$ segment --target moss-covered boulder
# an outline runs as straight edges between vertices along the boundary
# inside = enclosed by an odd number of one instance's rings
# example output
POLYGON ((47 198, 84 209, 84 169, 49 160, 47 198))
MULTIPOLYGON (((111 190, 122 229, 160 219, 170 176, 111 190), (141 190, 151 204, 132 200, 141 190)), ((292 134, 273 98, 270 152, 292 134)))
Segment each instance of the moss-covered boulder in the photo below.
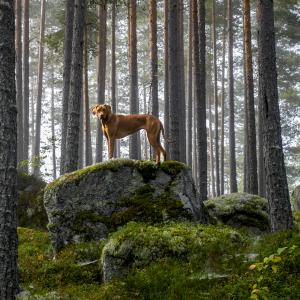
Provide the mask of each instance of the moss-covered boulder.
POLYGON ((234 194, 224 195, 204 202, 205 207, 207 208, 210 214, 218 223, 232 226, 240 228, 244 228, 253 232, 258 233, 270 230, 270 223, 268 211, 268 204, 267 200, 258 196, 244 193, 232 193, 234 194))
POLYGON ((200 202, 191 174, 191 170, 182 163, 169 161, 162 163, 159 168, 151 161, 117 160, 97 164, 63 176, 48 185, 45 189, 44 202, 49 219, 49 229, 54 248, 59 250, 69 243, 80 241, 97 240, 107 237, 108 233, 114 230, 130 221, 139 221, 153 223, 171 220, 195 220, 204 223, 208 220, 204 206, 200 202))
POLYGON ((293 191, 291 197, 291 203, 294 211, 300 211, 300 186, 297 186, 293 191))
POLYGON ((235 258, 230 254, 234 249, 243 247, 244 240, 237 231, 228 227, 214 226, 210 226, 193 223, 188 223, 172 222, 167 224, 151 225, 131 222, 120 230, 112 234, 103 249, 101 258, 102 264, 103 280, 108 281, 115 277, 127 275, 131 268, 142 268, 156 261, 169 258, 179 260, 183 262, 199 265, 199 270, 214 270, 223 271, 232 263, 235 258))
POLYGON ((19 193, 19 197, 17 211, 18 222, 18 226, 37 229, 45 229, 48 222, 47 214, 46 213, 43 202, 43 190, 46 185, 44 181, 33 176, 23 173, 18 173, 17 180, 17 188, 19 193))

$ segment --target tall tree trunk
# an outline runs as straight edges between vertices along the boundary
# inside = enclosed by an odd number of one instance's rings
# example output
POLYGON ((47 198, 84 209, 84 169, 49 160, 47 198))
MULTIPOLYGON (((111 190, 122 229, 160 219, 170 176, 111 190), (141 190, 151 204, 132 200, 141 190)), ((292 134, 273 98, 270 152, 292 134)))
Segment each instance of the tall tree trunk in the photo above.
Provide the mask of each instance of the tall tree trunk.
POLYGON ((207 199, 207 140, 206 117, 206 76, 205 78, 206 70, 205 64, 206 46, 205 23, 205 0, 199 0, 199 5, 198 9, 199 13, 199 29, 198 27, 197 0, 193 0, 193 47, 194 67, 195 89, 196 112, 197 122, 197 146, 198 150, 197 163, 199 170, 199 187, 200 201, 203 201, 207 199))
POLYGON ((168 11, 169 15, 168 22, 169 20, 168 27, 169 30, 168 35, 168 47, 169 59, 168 63, 169 83, 169 120, 170 122, 169 135, 171 138, 171 142, 169 146, 170 155, 170 159, 179 161, 181 157, 180 152, 180 143, 182 142, 180 139, 180 125, 181 103, 181 85, 180 60, 180 39, 179 32, 180 28, 179 15, 179 10, 180 0, 173 0, 169 2, 169 7, 168 11))
POLYGON ((64 56, 64 62, 63 81, 63 85, 62 108, 62 122, 61 145, 61 149, 60 172, 61 175, 65 173, 64 169, 66 154, 66 143, 68 120, 68 113, 69 109, 68 109, 70 89, 71 63, 72 65, 72 48, 73 30, 74 10, 75 0, 66 0, 65 13, 65 33, 64 56))
POLYGON ((78 168, 79 147, 80 115, 80 109, 82 100, 83 58, 84 31, 85 17, 85 0, 76 0, 75 3, 74 26, 74 30, 72 46, 72 60, 71 71, 70 86, 69 109, 69 113, 67 133, 66 148, 65 172, 72 172, 78 168))
POLYGON ((159 116, 159 112, 158 91, 158 70, 157 37, 157 4, 156 0, 150 0, 150 6, 149 10, 150 18, 150 51, 151 73, 151 88, 152 110, 152 114, 157 117, 159 116))
MULTIPOLYGON (((144 159, 147 160, 148 160, 148 141, 146 132, 144 132, 144 159)), ((143 90, 144 102, 143 113, 146 114, 147 114, 147 94, 146 85, 144 85, 143 90)))
MULTIPOLYGON (((107 8, 106 1, 102 1, 98 7, 98 14, 99 26, 98 28, 99 32, 98 37, 98 76, 97 81, 98 79, 97 104, 105 104, 105 90, 106 68, 106 60, 107 38, 107 8)), ((103 159, 103 137, 101 121, 97 119, 96 143, 96 156, 95 158, 96 162, 101 162, 103 159)))
POLYGON ((263 128, 262 113, 259 108, 258 113, 258 195, 265 198, 266 196, 266 185, 265 170, 264 163, 263 144, 263 128))
POLYGON ((188 82, 187 111, 187 163, 191 168, 192 164, 192 140, 193 132, 192 134, 193 128, 193 94, 193 67, 192 48, 193 42, 192 37, 193 39, 192 33, 193 35, 192 4, 192 0, 190 0, 189 15, 189 40, 188 61, 188 82))
POLYGON ((16 10, 15 18, 16 22, 15 29, 15 36, 16 58, 16 93, 17 99, 18 117, 17 121, 18 135, 18 149, 17 154, 18 158, 17 159, 18 163, 24 159, 23 150, 23 111, 22 78, 22 0, 15 0, 15 12, 16 10))
MULTIPOLYGON (((169 104, 170 100, 169 99, 169 33, 168 35, 169 29, 169 0, 164 0, 164 125, 165 133, 166 137, 170 138, 170 133, 169 126, 170 128, 169 104)), ((165 143, 165 149, 168 157, 170 156, 169 145, 169 144, 166 140, 165 143)))
POLYGON ((34 104, 35 94, 33 81, 34 81, 33 79, 31 82, 31 97, 30 103, 31 101, 31 155, 33 158, 34 154, 34 146, 35 130, 34 125, 35 127, 35 106, 34 104))
MULTIPOLYGON (((24 0, 23 5, 23 51, 22 55, 23 69, 23 98, 23 154, 23 159, 28 161, 29 157, 29 0, 24 0)), ((28 165, 26 164, 23 169, 24 173, 28 173, 28 165)))
MULTIPOLYGON (((84 141, 83 143, 84 135, 84 126, 83 122, 84 118, 83 114, 84 114, 83 110, 84 106, 84 92, 83 79, 82 82, 82 96, 80 106, 79 125, 79 135, 78 154, 78 164, 77 168, 82 170, 84 161, 83 162, 84 156, 84 141)), ((83 63, 82 68, 84 64, 84 60, 83 63)))
POLYGON ((84 151, 85 157, 85 165, 88 166, 92 164, 93 163, 92 158, 91 134, 90 118, 89 99, 89 92, 88 87, 89 89, 88 74, 88 39, 87 30, 85 26, 85 31, 84 36, 85 40, 84 41, 84 84, 83 88, 84 90, 84 132, 85 140, 84 138, 85 146, 85 153, 84 151))
POLYGON ((54 66, 52 63, 51 77, 52 75, 51 90, 51 132, 52 138, 51 136, 52 148, 52 167, 53 173, 52 171, 53 176, 53 180, 55 180, 57 178, 56 159, 56 145, 55 140, 56 142, 55 129, 55 115, 54 96, 54 89, 55 85, 54 72, 54 66))
POLYGON ((219 116, 218 111, 219 107, 218 92, 218 87, 217 72, 218 74, 217 65, 217 46, 216 39, 217 41, 216 32, 216 19, 215 4, 215 0, 213 0, 212 22, 213 28, 213 51, 214 55, 213 59, 214 73, 214 97, 215 113, 215 117, 214 121, 215 127, 214 137, 215 145, 215 167, 216 191, 216 195, 219 196, 220 194, 220 182, 219 161, 219 127, 219 116))
POLYGON ((222 43, 222 77, 221 98, 221 137, 220 158, 220 192, 222 196, 224 193, 225 167, 224 168, 225 152, 224 142, 225 138, 225 86, 225 66, 226 44, 226 4, 224 4, 224 19, 222 43))
POLYGON ((232 193, 237 192, 237 174, 236 170, 235 135, 235 119, 234 96, 234 89, 233 66, 233 19, 232 0, 227 0, 228 26, 228 87, 229 109, 229 150, 230 172, 230 192, 232 193))
POLYGON ((247 116, 247 133, 248 133, 246 137, 248 141, 246 143, 248 147, 247 154, 248 156, 247 171, 246 175, 249 187, 248 192, 252 194, 258 194, 257 166, 256 132, 255 113, 254 95, 253 72, 252 56, 251 39, 251 30, 250 7, 250 0, 244 0, 243 4, 244 22, 244 34, 245 56, 245 73, 246 81, 245 88, 246 86, 247 104, 246 110, 247 116))
POLYGON ((179 0, 179 7, 178 5, 179 13, 179 47, 180 65, 180 69, 179 67, 181 85, 180 88, 180 116, 179 114, 180 120, 179 130, 180 132, 180 160, 185 163, 186 163, 186 118, 185 87, 185 75, 184 52, 184 7, 183 0, 179 0))
POLYGON ((264 159, 266 175, 266 194, 269 204, 269 210, 271 222, 271 231, 285 230, 293 227, 293 220, 290 203, 283 151, 281 134, 280 115, 278 99, 277 71, 276 64, 275 36, 274 21, 274 9, 272 0, 257 0, 258 47, 259 92, 259 109, 262 114, 262 125, 263 145, 264 159))
MULTIPOLYGON (((129 58, 130 92, 130 114, 139 114, 138 86, 138 79, 137 56, 137 46, 136 23, 136 0, 129 0, 128 5, 129 3, 129 58)), ((140 159, 141 155, 139 132, 138 133, 131 135, 129 139, 129 157, 132 159, 140 159)))
POLYGON ((35 163, 33 172, 35 176, 40 176, 40 152, 41 130, 41 125, 42 103, 43 82, 44 50, 44 46, 45 24, 45 12, 46 0, 41 0, 41 9, 40 26, 39 47, 38 70, 37 96, 36 113, 36 125, 35 136, 34 153, 34 157, 35 163))
POLYGON ((16 99, 15 72, 15 30, 14 7, 14 1, 9 0, 5 1, 1 1, 0 10, 0 55, 1 59, 0 68, 0 155, 0 183, 0 256, 1 260, 0 269, 0 299, 13 300, 18 292, 18 286, 17 253, 18 249, 16 209, 17 203, 17 191, 16 187, 17 175, 17 120, 16 99))

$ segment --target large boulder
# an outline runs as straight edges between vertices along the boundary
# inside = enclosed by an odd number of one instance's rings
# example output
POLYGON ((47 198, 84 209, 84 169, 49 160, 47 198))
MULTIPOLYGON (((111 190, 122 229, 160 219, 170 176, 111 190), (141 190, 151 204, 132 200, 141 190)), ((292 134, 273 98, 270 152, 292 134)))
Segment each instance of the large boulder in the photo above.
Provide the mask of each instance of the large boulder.
POLYGON ((270 230, 270 221, 268 211, 268 204, 267 200, 258 196, 244 193, 232 193, 234 194, 224 195, 204 202, 205 206, 214 220, 219 223, 235 227, 242 228, 249 230, 252 232, 257 233, 265 232, 270 230))
POLYGON ((291 197, 291 203, 294 211, 300 211, 300 186, 297 186, 293 191, 291 197))
POLYGON ((46 183, 40 179, 32 175, 25 174, 20 172, 17 177, 17 189, 19 193, 19 197, 18 201, 17 212, 18 226, 36 229, 42 229, 46 230, 46 226, 48 222, 47 214, 46 213, 43 202, 43 190, 46 185, 46 183))
POLYGON ((109 232, 114 230, 130 221, 138 221, 154 223, 169 220, 193 220, 205 223, 207 220, 204 206, 200 202, 192 177, 191 170, 182 163, 169 161, 162 163, 159 168, 151 161, 117 160, 113 160, 108 162, 97 164, 63 176, 48 185, 45 190, 44 201, 49 220, 48 227, 56 252, 69 243, 88 240, 94 240, 106 238, 109 232))
POLYGON ((212 271, 216 265, 221 266, 223 261, 227 260, 226 265, 230 265, 235 258, 231 255, 232 251, 238 247, 243 247, 244 241, 241 235, 234 229, 219 226, 205 225, 193 223, 182 222, 173 222, 155 225, 149 225, 140 223, 130 222, 120 230, 112 234, 102 250, 101 263, 102 267, 103 281, 106 282, 113 278, 127 275, 131 269, 135 267, 140 268, 147 266, 156 261, 169 258, 179 260, 184 263, 193 263, 199 266, 199 271, 209 270, 212 271))

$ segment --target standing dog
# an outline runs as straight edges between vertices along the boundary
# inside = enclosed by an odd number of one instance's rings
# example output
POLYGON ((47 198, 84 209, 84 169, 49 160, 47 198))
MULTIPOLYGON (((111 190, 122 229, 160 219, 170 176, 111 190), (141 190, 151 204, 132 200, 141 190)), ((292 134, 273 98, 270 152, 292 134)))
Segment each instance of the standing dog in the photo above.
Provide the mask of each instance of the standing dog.
POLYGON ((152 115, 117 115, 112 113, 110 105, 104 104, 100 105, 98 104, 91 108, 91 111, 94 116, 101 120, 102 124, 102 131, 106 138, 108 143, 109 155, 109 159, 113 158, 115 140, 120 139, 136 132, 142 129, 146 130, 148 139, 151 146, 154 148, 156 157, 156 164, 160 165, 160 156, 162 152, 165 161, 166 159, 166 151, 162 146, 160 142, 160 133, 161 131, 165 140, 164 130, 163 126, 159 119, 158 119, 152 115))

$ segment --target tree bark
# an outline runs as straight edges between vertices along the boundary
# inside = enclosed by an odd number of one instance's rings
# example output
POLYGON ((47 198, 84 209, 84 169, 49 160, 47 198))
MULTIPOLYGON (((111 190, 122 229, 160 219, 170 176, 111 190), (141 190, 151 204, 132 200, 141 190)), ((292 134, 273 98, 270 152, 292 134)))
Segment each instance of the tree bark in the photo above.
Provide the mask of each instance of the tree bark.
POLYGON ((218 112, 219 106, 218 92, 217 63, 217 46, 216 39, 217 41, 216 32, 216 21, 215 4, 215 0, 213 0, 212 20, 213 30, 213 54, 214 52, 213 59, 214 81, 214 98, 215 114, 214 118, 215 130, 214 134, 215 150, 215 175, 216 195, 219 196, 220 194, 220 182, 219 161, 219 127, 219 116, 218 112))
POLYGON ((0 55, 1 59, 0 68, 0 166, 0 242, 0 256, 1 260, 0 269, 0 299, 13 300, 18 292, 17 255, 18 248, 16 206, 17 206, 17 191, 16 187, 17 175, 17 122, 15 72, 15 30, 14 7, 14 1, 10 0, 0 1, 0 55))
MULTIPOLYGON (((169 129, 170 125, 169 112, 169 101, 170 103, 169 94, 169 33, 168 35, 169 29, 168 27, 169 23, 169 0, 164 0, 164 125, 165 133, 166 137, 170 138, 170 134, 169 129)), ((170 157, 169 147, 169 143, 165 141, 165 148, 167 155, 167 157, 170 157)))
POLYGON ((230 192, 233 193, 237 192, 237 175, 236 169, 235 136, 235 119, 234 96, 234 89, 233 66, 233 21, 232 0, 227 0, 228 26, 228 87, 229 109, 229 151, 230 173, 230 192))
POLYGON ((15 17, 16 21, 15 34, 16 59, 16 93, 17 99, 18 117, 17 121, 18 135, 18 149, 17 154, 18 158, 17 159, 18 163, 24 159, 23 151, 23 111, 22 78, 22 0, 15 0, 15 10, 16 12, 15 17))
MULTIPOLYGON (((137 46, 136 23, 136 0, 129 0, 128 4, 129 6, 129 59, 130 93, 130 114, 138 114, 139 112, 138 85, 138 79, 137 56, 137 46)), ((130 136, 129 141, 129 157, 132 159, 140 159, 141 155, 139 132, 130 136)))
POLYGON ((33 172, 36 177, 40 176, 40 152, 41 130, 41 125, 42 103, 43 82, 44 60, 44 46, 45 24, 45 12, 46 0, 41 0, 41 13, 40 26, 39 47, 38 70, 38 82, 37 86, 38 90, 37 93, 36 116, 36 127, 35 134, 34 155, 34 159, 35 163, 33 172))
POLYGON ((248 193, 254 194, 258 194, 257 167, 257 160, 256 137, 255 107, 254 100, 254 95, 253 72, 252 54, 251 41, 251 28, 250 5, 250 0, 244 0, 243 5, 244 19, 244 35, 245 55, 245 59, 246 95, 247 104, 246 108, 247 120, 247 137, 246 135, 248 149, 247 150, 247 170, 246 175, 248 183, 248 193))
POLYGON ((262 128, 264 160, 266 181, 266 194, 269 204, 269 211, 271 222, 271 231, 276 231, 290 229, 293 225, 293 220, 290 203, 282 144, 279 106, 278 99, 277 71, 276 64, 275 36, 274 21, 274 9, 272 0, 257 0, 258 47, 259 92, 259 109, 262 114, 262 128))
MULTIPOLYGON (((23 159, 29 161, 29 0, 24 0, 23 5, 23 53, 22 55, 23 69, 23 109, 23 159)), ((23 171, 28 174, 28 163, 23 167, 23 171)))
POLYGON ((151 88, 152 110, 152 114, 157 117, 159 116, 159 112, 158 91, 158 70, 157 37, 157 4, 156 0, 150 0, 149 15, 150 13, 150 51, 151 73, 151 88))
POLYGON ((71 71, 70 86, 69 109, 68 127, 67 130, 66 151, 65 172, 71 172, 78 169, 79 146, 80 116, 80 109, 82 100, 83 58, 83 41, 85 18, 85 0, 76 0, 75 3, 74 26, 72 49, 72 60, 71 71))
POLYGON ((179 10, 180 0, 173 0, 169 2, 169 7, 168 11, 169 15, 168 22, 169 20, 168 27, 169 31, 168 36, 168 47, 169 59, 168 63, 169 81, 169 112, 170 126, 169 135, 171 138, 171 142, 169 146, 170 155, 170 159, 179 161, 181 156, 180 155, 180 143, 182 142, 180 139, 180 125, 181 103, 181 85, 180 60, 180 39, 179 32, 180 28, 179 15, 179 10))
POLYGON ((54 89, 55 85, 54 72, 54 66, 52 63, 51 77, 52 75, 51 90, 51 130, 52 138, 51 136, 52 148, 52 171, 53 179, 54 181, 57 177, 56 160, 56 147, 55 124, 55 115, 54 96, 54 89))
MULTIPOLYGON (((98 39, 98 76, 97 81, 98 79, 97 104, 105 104, 105 98, 106 62, 107 37, 107 8, 106 1, 102 1, 98 7, 99 30, 98 39)), ((103 137, 101 121, 97 119, 96 143, 96 157, 94 161, 99 162, 103 161, 103 137)))
POLYGON ((180 69, 179 67, 181 85, 180 88, 180 116, 179 114, 180 120, 180 124, 179 128, 180 134, 180 160, 185 163, 186 163, 186 114, 185 91, 185 75, 184 52, 184 7, 183 0, 179 0, 179 7, 178 5, 179 13, 179 47, 180 65, 180 69))
POLYGON ((194 68, 195 90, 196 111, 197 125, 197 146, 198 150, 197 161, 197 166, 199 170, 199 187, 200 201, 203 201, 207 199, 207 140, 206 117, 206 69, 205 64, 206 46, 205 23, 205 0, 199 0, 199 5, 198 9, 199 13, 199 26, 198 28, 197 0, 193 0, 193 48, 194 68))
POLYGON ((192 55, 193 55, 192 49, 193 43, 193 30, 192 9, 192 0, 190 0, 189 15, 189 39, 188 60, 188 82, 187 111, 187 163, 191 168, 192 164, 192 145, 193 135, 192 131, 193 125, 193 70, 193 59, 192 55))
POLYGON ((225 67, 226 45, 226 4, 224 4, 224 19, 222 43, 222 77, 221 98, 221 136, 220 157, 220 192, 222 196, 224 194, 225 166, 224 168, 225 152, 224 142, 225 138, 225 86, 225 67))
POLYGON ((65 29, 64 60, 63 83, 62 110, 62 122, 61 145, 61 149, 60 172, 61 175, 65 173, 64 169, 66 154, 66 139, 67 135, 68 115, 68 111, 70 88, 71 65, 72 63, 72 46, 73 32, 74 10, 75 0, 66 0, 65 13, 65 29))
POLYGON ((91 134, 90 118, 89 97, 89 92, 88 87, 89 89, 88 74, 88 37, 86 28, 85 26, 84 41, 84 87, 83 85, 84 91, 84 132, 85 140, 84 138, 85 146, 85 153, 84 151, 85 157, 85 165, 88 166, 92 164, 93 163, 92 158, 91 134))

